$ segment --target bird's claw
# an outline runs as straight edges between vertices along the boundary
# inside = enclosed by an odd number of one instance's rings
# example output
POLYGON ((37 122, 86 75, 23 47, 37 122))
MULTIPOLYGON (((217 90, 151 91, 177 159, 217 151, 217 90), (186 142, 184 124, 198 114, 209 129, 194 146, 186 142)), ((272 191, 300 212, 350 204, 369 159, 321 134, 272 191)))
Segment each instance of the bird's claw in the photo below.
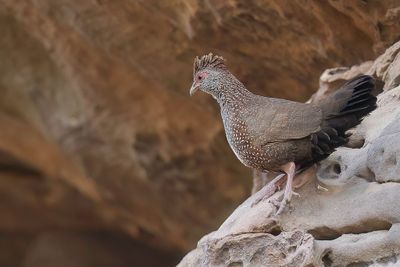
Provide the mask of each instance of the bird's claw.
POLYGON ((269 204, 270 202, 277 210, 280 206, 282 201, 280 201, 276 198, 274 199, 269 200, 269 204))
POLYGON ((276 215, 280 215, 283 211, 287 205, 291 201, 292 195, 299 197, 301 195, 291 190, 287 194, 285 193, 281 202, 277 203, 277 200, 274 200, 274 203, 271 203, 278 208, 276 215))
POLYGON ((297 196, 295 197, 300 197, 301 195, 299 193, 292 191, 292 195, 297 196))

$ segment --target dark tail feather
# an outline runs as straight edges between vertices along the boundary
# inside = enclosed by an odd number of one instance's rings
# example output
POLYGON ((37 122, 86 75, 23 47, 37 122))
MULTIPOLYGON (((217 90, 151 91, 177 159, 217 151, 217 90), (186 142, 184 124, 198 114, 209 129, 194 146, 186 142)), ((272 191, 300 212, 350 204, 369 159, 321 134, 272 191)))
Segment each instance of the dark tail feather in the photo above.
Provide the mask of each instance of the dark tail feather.
POLYGON ((345 133, 347 130, 359 124, 363 118, 376 108, 376 97, 371 94, 375 86, 372 76, 362 75, 349 81, 345 84, 337 91, 329 97, 320 103, 324 116, 324 122, 321 131, 311 135, 312 160, 308 162, 302 162, 300 165, 303 169, 328 157, 336 148, 345 144, 348 142, 348 137, 345 133))
POLYGON ((325 121, 326 126, 336 129, 340 135, 344 137, 344 132, 353 127, 359 124, 363 117, 367 115, 376 108, 376 97, 371 94, 371 93, 375 86, 373 78, 367 75, 361 75, 349 81, 340 89, 327 100, 339 102, 330 106, 337 109, 335 110, 331 110, 326 114, 325 121), (344 95, 348 97, 343 99, 344 95))

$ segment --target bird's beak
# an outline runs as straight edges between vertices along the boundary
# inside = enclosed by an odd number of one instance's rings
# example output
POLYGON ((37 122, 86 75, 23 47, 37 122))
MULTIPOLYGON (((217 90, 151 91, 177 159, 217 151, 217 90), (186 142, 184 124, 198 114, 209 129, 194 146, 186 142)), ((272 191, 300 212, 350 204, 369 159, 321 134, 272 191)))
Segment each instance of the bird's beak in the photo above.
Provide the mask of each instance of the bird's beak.
POLYGON ((199 85, 194 82, 193 83, 190 90, 190 96, 191 96, 199 89, 199 85))

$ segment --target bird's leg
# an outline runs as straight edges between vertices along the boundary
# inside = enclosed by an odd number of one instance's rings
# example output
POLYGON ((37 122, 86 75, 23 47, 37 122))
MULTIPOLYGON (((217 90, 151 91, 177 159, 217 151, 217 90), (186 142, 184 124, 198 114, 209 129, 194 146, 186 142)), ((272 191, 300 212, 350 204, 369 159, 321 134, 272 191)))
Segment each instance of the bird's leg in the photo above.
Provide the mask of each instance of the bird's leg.
POLYGON ((274 194, 282 182, 281 180, 285 175, 284 173, 278 175, 271 181, 260 190, 256 193, 258 195, 252 203, 251 206, 252 207, 254 206, 265 199, 267 199, 274 194))
POLYGON ((296 168, 295 164, 294 162, 290 162, 281 166, 281 170, 285 172, 287 175, 287 181, 282 201, 279 208, 277 212, 277 215, 279 215, 290 201, 293 194, 299 196, 299 194, 294 192, 292 189, 292 184, 296 168))
POLYGON ((276 173, 264 170, 263 171, 255 169, 253 169, 253 185, 251 193, 252 195, 259 191, 260 190, 268 183, 273 180, 276 176, 276 173))

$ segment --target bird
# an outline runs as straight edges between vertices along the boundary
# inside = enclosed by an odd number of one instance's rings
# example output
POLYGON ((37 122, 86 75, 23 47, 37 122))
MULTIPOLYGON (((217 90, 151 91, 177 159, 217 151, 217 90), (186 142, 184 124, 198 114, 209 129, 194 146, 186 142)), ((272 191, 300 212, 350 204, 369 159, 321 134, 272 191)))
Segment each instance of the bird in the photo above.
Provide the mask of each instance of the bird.
POLYGON ((228 69, 223 57, 211 53, 195 58, 193 69, 193 82, 189 92, 191 96, 199 90, 211 95, 218 103, 227 140, 232 150, 241 163, 250 168, 263 172, 273 171, 281 173, 281 177, 286 177, 286 184, 282 200, 278 206, 276 214, 280 214, 291 200, 292 195, 298 195, 293 190, 292 182, 295 174, 315 164, 329 156, 336 148, 347 144, 349 135, 345 132, 360 123, 363 118, 376 108, 376 97, 372 94, 375 84, 373 77, 366 75, 361 75, 350 80, 335 92, 317 104, 313 103, 302 103, 288 100, 257 95, 248 90, 228 69))

